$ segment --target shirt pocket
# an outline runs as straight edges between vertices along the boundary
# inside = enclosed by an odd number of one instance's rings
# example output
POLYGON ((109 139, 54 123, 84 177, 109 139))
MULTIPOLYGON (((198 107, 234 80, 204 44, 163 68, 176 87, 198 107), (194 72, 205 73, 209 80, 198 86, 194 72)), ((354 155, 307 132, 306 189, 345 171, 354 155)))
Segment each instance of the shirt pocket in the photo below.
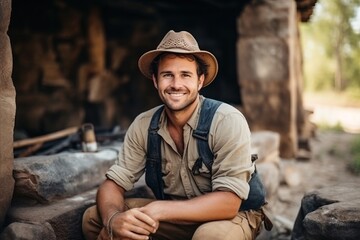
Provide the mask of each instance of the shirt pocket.
POLYGON ((170 175, 171 171, 173 168, 172 163, 166 159, 164 158, 163 157, 161 162, 162 166, 162 172, 163 176, 167 176, 170 175))
POLYGON ((202 161, 200 158, 188 162, 188 169, 191 173, 191 175, 197 187, 201 193, 205 193, 213 191, 212 190, 211 172, 210 171, 202 161))

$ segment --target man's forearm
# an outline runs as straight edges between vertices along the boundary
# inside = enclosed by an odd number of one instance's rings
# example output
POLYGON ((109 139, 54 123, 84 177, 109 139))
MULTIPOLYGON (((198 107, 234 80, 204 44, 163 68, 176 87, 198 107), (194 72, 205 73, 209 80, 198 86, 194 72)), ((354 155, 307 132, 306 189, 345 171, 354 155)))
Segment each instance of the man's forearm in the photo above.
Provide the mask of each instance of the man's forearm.
POLYGON ((222 192, 214 192, 188 200, 182 201, 156 201, 145 206, 142 210, 143 211, 150 216, 160 221, 189 222, 202 222, 216 220, 230 219, 236 216, 242 200, 235 194, 231 192, 222 192))
POLYGON ((105 180, 99 188, 97 194, 96 201, 97 199, 97 205, 98 211, 100 215, 104 226, 106 226, 108 222, 110 217, 117 211, 121 211, 121 213, 124 209, 124 194, 125 190, 119 186, 114 182, 111 180, 105 180))

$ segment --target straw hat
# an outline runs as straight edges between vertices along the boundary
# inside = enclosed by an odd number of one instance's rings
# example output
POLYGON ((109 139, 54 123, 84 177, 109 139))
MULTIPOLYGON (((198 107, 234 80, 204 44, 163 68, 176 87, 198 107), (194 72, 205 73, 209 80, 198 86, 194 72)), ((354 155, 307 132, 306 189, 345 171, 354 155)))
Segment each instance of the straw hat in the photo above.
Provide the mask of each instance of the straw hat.
POLYGON ((217 74, 218 70, 218 64, 216 59, 214 55, 207 51, 200 50, 198 44, 196 40, 190 33, 185 31, 177 32, 170 30, 161 41, 156 50, 152 50, 145 53, 139 58, 138 64, 139 68, 143 75, 148 78, 152 79, 152 73, 150 67, 153 60, 160 54, 164 52, 177 53, 192 54, 203 60, 208 66, 208 73, 205 77, 203 87, 207 86, 213 81, 217 74))

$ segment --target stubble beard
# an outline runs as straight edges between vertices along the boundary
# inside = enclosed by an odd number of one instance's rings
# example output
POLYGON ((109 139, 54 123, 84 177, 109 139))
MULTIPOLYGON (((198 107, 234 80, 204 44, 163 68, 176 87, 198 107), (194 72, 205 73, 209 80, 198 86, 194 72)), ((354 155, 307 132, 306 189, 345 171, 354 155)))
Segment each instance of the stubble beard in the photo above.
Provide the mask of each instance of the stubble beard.
POLYGON ((171 102, 166 100, 167 99, 163 99, 164 104, 166 108, 170 110, 172 112, 176 113, 185 111, 191 107, 197 99, 199 95, 199 93, 197 93, 191 98, 186 100, 185 102, 178 106, 174 106, 171 102))

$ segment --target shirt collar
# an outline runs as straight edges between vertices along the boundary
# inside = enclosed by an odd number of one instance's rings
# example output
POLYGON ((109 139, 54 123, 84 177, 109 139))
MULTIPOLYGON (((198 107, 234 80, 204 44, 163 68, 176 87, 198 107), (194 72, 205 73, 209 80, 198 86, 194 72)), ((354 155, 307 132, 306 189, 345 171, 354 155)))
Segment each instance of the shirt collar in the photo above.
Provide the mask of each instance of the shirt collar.
POLYGON ((199 103, 196 108, 194 112, 190 118, 187 122, 188 125, 193 129, 195 129, 197 125, 199 119, 201 107, 203 102, 204 98, 201 94, 200 96, 199 103))

